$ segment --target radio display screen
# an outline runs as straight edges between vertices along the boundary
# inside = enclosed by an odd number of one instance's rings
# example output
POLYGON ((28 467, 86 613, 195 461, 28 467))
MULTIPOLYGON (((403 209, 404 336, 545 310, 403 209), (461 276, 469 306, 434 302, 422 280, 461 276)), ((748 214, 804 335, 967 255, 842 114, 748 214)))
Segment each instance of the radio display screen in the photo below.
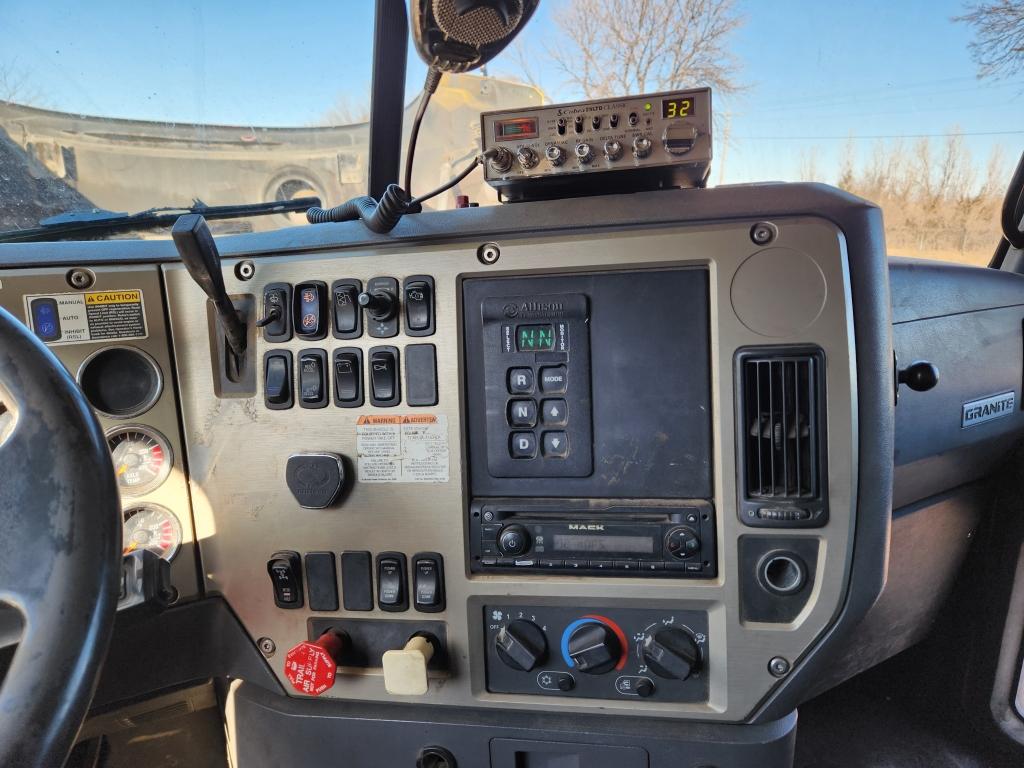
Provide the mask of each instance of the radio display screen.
POLYGON ((694 112, 694 105, 692 97, 681 97, 679 98, 662 100, 661 105, 662 118, 666 119, 681 118, 685 118, 691 116, 694 112))
POLYGON ((652 537, 642 536, 581 535, 563 534, 554 534, 553 541, 555 550, 562 551, 595 552, 605 553, 614 552, 644 554, 652 554, 654 550, 654 541, 652 537))
POLYGON ((497 121, 494 125, 495 137, 496 141, 507 141, 533 139, 539 137, 538 121, 536 117, 521 118, 523 117, 497 121))

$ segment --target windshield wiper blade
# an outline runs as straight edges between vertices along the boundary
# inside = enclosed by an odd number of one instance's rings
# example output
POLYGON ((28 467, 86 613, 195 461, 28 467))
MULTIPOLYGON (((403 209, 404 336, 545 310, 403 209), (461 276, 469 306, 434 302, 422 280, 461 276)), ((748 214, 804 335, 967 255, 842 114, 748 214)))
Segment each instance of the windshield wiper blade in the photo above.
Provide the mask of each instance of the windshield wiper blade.
POLYGON ((98 210, 71 212, 51 217, 40 222, 40 226, 33 228, 0 232, 0 243, 41 241, 58 239, 66 236, 86 233, 99 234, 170 226, 182 215, 190 213, 201 214, 208 220, 238 218, 302 211, 322 205, 318 197, 304 197, 290 200, 236 205, 208 206, 197 200, 192 207, 178 207, 155 208, 131 214, 98 210))

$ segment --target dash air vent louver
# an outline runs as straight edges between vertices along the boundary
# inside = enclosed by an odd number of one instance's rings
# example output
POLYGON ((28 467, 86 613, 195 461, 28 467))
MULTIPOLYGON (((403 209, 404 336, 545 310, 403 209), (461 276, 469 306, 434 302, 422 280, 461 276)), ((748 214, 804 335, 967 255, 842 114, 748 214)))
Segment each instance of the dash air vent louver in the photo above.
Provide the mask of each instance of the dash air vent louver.
POLYGON ((825 515, 822 451, 824 436, 822 397, 823 357, 818 350, 771 350, 740 354, 737 371, 739 387, 738 432, 741 481, 741 517, 750 525, 789 527, 824 525, 825 515))

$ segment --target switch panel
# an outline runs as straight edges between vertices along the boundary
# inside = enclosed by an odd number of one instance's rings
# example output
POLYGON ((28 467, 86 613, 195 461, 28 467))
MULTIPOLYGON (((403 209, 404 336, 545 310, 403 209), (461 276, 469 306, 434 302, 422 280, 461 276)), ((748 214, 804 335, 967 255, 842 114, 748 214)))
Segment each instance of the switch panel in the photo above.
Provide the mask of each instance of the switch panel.
POLYGON ((264 354, 264 395, 266 408, 273 410, 282 410, 291 408, 293 404, 292 371, 292 357, 289 351, 270 351, 264 354))
POLYGON ((298 377, 299 403, 302 408, 324 408, 328 403, 327 356, 325 351, 320 349, 309 349, 300 351, 298 359, 298 377))
POLYGON ((262 327, 263 340, 270 343, 286 342, 292 338, 291 319, 291 284, 278 282, 268 284, 264 289, 263 295, 262 318, 265 320, 273 316, 275 318, 262 327))
POLYGON ((318 340, 326 337, 326 283, 319 281, 312 281, 296 285, 294 290, 293 303, 294 326, 296 337, 307 340, 318 340))
POLYGON ((431 336, 435 331, 435 286, 433 278, 428 275, 415 275, 406 278, 403 282, 403 296, 405 311, 405 328, 406 335, 413 337, 431 336))
POLYGON ((299 554, 293 551, 280 551, 273 554, 266 566, 271 579, 275 604, 280 608, 291 609, 297 609, 303 607, 303 596, 301 562, 299 554))
POLYGON ((377 579, 377 600, 379 608, 384 611, 393 612, 398 612, 407 610, 409 606, 406 555, 396 552, 385 552, 377 555, 376 561, 377 579))
POLYGON ((399 374, 399 352, 396 347, 388 346, 372 347, 369 352, 370 358, 370 398, 372 406, 389 407, 397 405, 401 402, 401 394, 399 374))
POLYGON ((331 284, 332 332, 334 337, 340 339, 353 339, 362 336, 362 313, 358 303, 358 296, 362 290, 362 282, 355 279, 340 279, 331 284))
POLYGON ((443 559, 439 553, 417 553, 412 559, 413 593, 414 606, 417 611, 431 613, 442 612, 445 608, 445 591, 443 559))
POLYGON ((344 408, 353 408, 362 406, 364 402, 364 395, 362 379, 363 356, 362 349, 355 347, 347 347, 334 350, 332 357, 332 372, 334 380, 334 401, 336 406, 344 408))

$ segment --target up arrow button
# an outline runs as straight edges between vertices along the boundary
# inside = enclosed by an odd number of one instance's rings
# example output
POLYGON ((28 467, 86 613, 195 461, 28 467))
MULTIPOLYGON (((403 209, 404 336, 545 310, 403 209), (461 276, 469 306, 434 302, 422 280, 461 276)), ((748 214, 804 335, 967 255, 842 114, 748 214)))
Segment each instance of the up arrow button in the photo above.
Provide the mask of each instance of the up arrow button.
POLYGON ((542 401, 541 408, 541 415, 542 423, 546 425, 558 426, 566 424, 567 420, 567 408, 565 399, 551 399, 542 401))

